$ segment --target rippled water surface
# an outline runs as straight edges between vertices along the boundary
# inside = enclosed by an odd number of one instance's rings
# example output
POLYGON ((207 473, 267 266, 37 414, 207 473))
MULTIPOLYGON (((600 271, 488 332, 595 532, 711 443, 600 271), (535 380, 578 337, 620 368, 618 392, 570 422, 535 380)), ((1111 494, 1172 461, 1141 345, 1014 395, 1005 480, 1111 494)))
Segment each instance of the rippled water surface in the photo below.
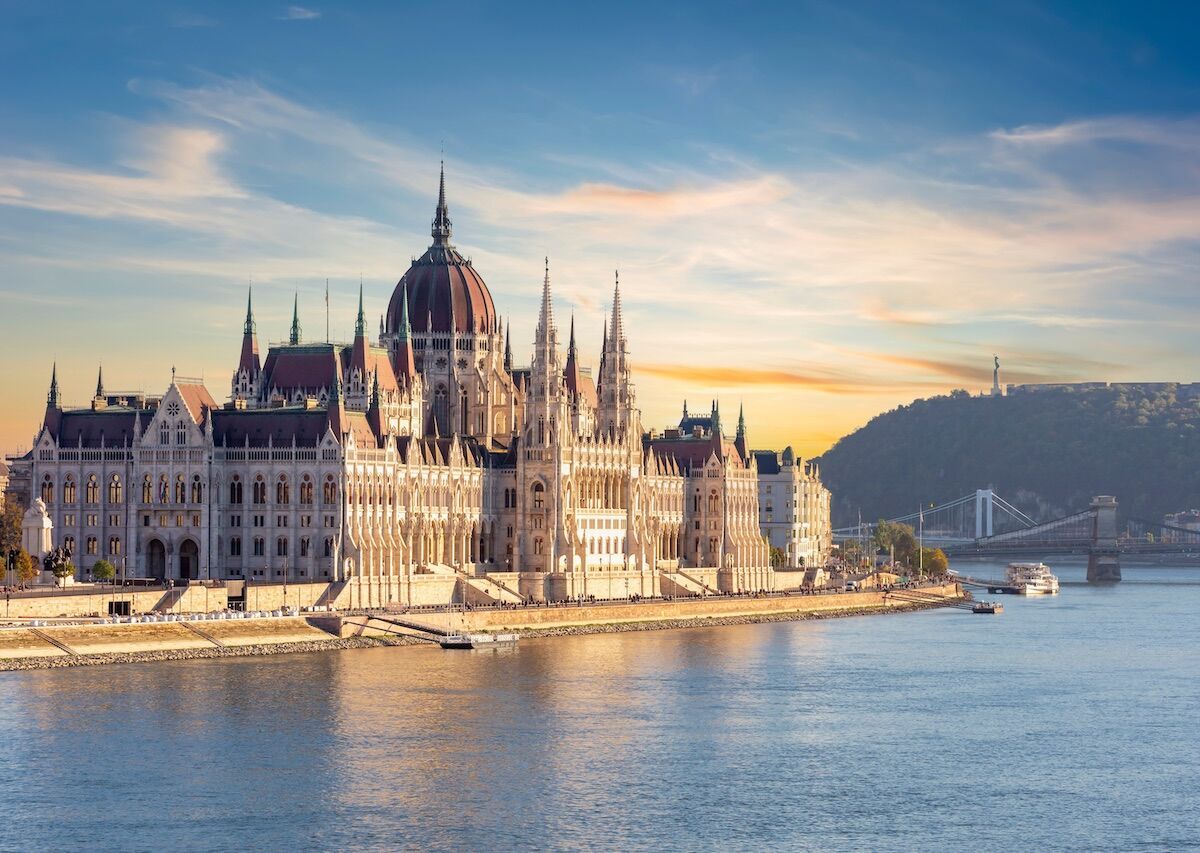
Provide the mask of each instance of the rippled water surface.
MULTIPOLYGON (((1200 569, 1125 566, 1125 583, 1109 589, 1086 586, 1081 565, 1053 565, 1066 583, 1056 599, 1004 598, 1006 613, 990 617, 956 611, 524 641, 511 651, 461 652, 407 648, 131 665, 0 674, 0 849, 111 849, 550 849, 1176 849, 1200 845, 1200 569)), ((963 564, 965 573, 999 575, 1001 568, 963 564)))

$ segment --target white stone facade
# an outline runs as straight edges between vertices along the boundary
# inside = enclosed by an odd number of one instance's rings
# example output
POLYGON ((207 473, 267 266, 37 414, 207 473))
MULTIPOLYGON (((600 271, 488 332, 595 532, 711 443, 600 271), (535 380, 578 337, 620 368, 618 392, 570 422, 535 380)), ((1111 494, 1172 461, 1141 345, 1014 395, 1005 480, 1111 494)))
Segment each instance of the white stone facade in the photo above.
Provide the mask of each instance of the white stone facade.
POLYGON ((44 421, 28 459, 33 496, 44 501, 56 544, 71 546, 82 577, 103 556, 132 577, 355 583, 365 604, 411 603, 414 577, 442 574, 465 578, 494 577, 491 596, 503 600, 658 595, 661 573, 690 569, 715 570, 720 590, 773 590, 777 582, 764 536, 785 523, 792 565, 819 563, 827 547, 828 494, 802 462, 769 481, 768 489, 793 488, 778 522, 760 519, 764 482, 746 448, 743 422, 735 442, 723 436, 716 416, 704 427, 645 433, 635 399, 618 285, 596 380, 578 362, 573 323, 565 360, 555 326, 548 263, 531 367, 513 369, 510 345, 479 276, 449 245, 449 220, 442 197, 434 227, 435 246, 398 283, 377 341, 367 341, 362 295, 353 344, 305 343, 295 318, 290 343, 273 346, 261 364, 249 305, 229 401, 219 405, 200 382, 175 377, 161 398, 106 394, 101 381, 88 408, 66 409, 53 379, 44 421), (410 319, 410 287, 425 316, 410 319))

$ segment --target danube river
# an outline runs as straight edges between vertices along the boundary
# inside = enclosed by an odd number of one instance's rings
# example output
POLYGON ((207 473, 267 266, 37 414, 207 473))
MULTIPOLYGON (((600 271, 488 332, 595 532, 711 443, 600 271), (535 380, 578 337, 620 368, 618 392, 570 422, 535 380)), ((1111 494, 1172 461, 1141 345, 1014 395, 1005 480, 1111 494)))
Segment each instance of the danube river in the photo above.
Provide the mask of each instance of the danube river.
MULTIPOLYGON (((1060 597, 1032 600, 1004 597, 1005 613, 987 617, 956 610, 818 621, 531 640, 510 651, 450 652, 421 647, 0 673, 0 849, 226 849, 765 849, 1176 849, 1200 843, 1200 570, 1125 566, 1125 583, 1106 589, 1084 585, 1082 565, 1053 564, 1065 583, 1060 597)), ((965 573, 998 576, 1000 568, 963 563, 965 573)))

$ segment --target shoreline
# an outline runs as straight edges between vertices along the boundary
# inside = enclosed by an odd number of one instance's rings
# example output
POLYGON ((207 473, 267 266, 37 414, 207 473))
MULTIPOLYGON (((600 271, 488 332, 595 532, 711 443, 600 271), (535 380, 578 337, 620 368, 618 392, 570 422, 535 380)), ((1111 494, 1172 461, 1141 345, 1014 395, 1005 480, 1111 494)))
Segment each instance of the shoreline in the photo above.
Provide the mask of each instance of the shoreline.
MULTIPOLYGON (((0 658, 0 673, 85 666, 258 656, 371 648, 432 645, 428 641, 411 637, 410 636, 356 636, 316 640, 220 647, 178 648, 123 652, 106 652, 65 656, 0 658)), ((518 628, 513 631, 523 639, 532 639, 724 626, 804 621, 914 612, 942 608, 945 604, 915 603, 883 608, 862 606, 831 610, 801 610, 755 614, 699 616, 669 619, 582 624, 540 628, 518 628)))

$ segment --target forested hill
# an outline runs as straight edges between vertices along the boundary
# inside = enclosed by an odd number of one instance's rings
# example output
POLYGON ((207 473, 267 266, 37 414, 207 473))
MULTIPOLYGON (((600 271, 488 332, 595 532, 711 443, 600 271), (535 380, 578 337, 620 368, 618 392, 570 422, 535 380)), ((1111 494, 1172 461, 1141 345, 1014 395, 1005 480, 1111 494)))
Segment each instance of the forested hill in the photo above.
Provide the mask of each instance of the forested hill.
POLYGON ((833 493, 834 526, 854 524, 861 508, 863 520, 894 517, 915 511, 919 505, 946 501, 988 486, 1036 519, 1045 520, 1085 508, 1094 494, 1117 495, 1122 516, 1160 521, 1164 513, 1200 506, 1200 386, 1149 383, 1017 392, 1004 398, 972 397, 964 392, 918 401, 875 417, 864 427, 845 437, 819 459, 823 480, 833 493))

